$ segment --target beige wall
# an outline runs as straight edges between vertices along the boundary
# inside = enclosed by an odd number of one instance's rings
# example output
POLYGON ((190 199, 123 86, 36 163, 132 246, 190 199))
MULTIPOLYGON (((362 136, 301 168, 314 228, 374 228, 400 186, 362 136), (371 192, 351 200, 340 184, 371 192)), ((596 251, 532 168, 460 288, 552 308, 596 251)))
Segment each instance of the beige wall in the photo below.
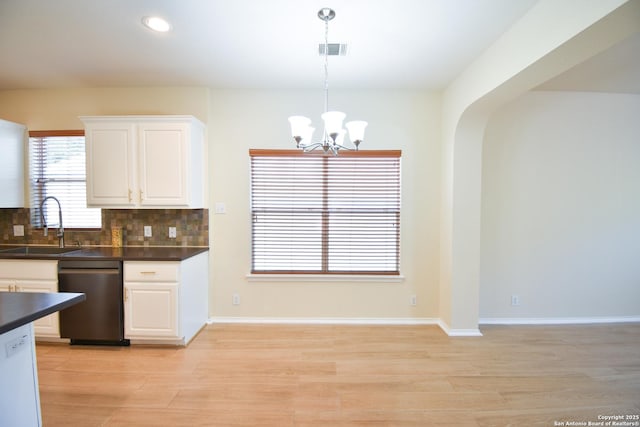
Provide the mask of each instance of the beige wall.
POLYGON ((82 123, 77 117, 84 115, 136 115, 179 114, 192 115, 206 123, 208 116, 208 89, 197 87, 150 87, 148 88, 98 88, 0 91, 0 118, 24 124, 31 130, 83 129, 82 123))
POLYGON ((482 254, 480 296, 480 312, 484 321, 531 321, 579 318, 622 318, 640 315, 637 303, 640 299, 640 265, 637 260, 640 249, 640 169, 637 164, 640 159, 640 95, 556 92, 532 92, 501 108, 489 121, 483 148, 482 201, 482 254), (511 295, 519 296, 520 306, 511 306, 511 295))
MULTIPOLYGON (((193 115, 206 124, 208 117, 209 104, 208 89, 199 87, 128 87, 126 88, 90 88, 31 90, 14 90, 0 91, 0 118, 26 125, 29 130, 62 130, 83 129, 83 124, 77 117, 89 115, 158 115, 162 114, 193 115)), ((28 192, 28 177, 25 175, 25 192, 28 192)), ((26 194, 25 199, 28 203, 30 195, 26 194)), ((205 144, 205 151, 209 148, 205 144)))
POLYGON ((482 147, 485 126, 490 115, 500 106, 613 45, 640 30, 640 22, 637 18, 640 8, 640 2, 631 0, 584 0, 578 8, 572 3, 553 0, 539 0, 529 11, 468 67, 448 86, 443 95, 442 158, 442 188, 440 312, 444 327, 453 335, 471 335, 478 334, 481 245, 480 238, 482 147))
POLYGON ((397 319, 410 320, 438 318, 438 288, 440 169, 440 98, 437 94, 406 91, 331 91, 332 107, 343 109, 350 118, 362 118, 370 122, 362 149, 402 149, 402 192, 401 271, 405 279, 398 282, 361 282, 353 281, 331 282, 250 282, 246 279, 250 266, 249 186, 248 148, 292 148, 287 118, 291 114, 306 114, 318 123, 323 105, 322 91, 275 91, 211 90, 199 88, 95 88, 90 89, 0 91, 0 117, 27 125, 32 130, 82 128, 77 116, 86 115, 162 114, 193 114, 207 124, 209 147, 209 186, 211 267, 210 284, 210 315, 216 317, 239 317, 264 319, 299 318, 397 319), (214 215, 214 202, 225 202, 227 211, 225 215, 214 215), (233 292, 241 295, 241 305, 231 305, 233 292), (418 304, 414 307, 409 304, 411 295, 416 295, 418 304))
POLYGON ((322 91, 211 90, 200 88, 115 88, 0 92, 0 118, 26 124, 30 129, 57 129, 80 128, 79 115, 119 114, 193 114, 208 125, 209 207, 218 202, 226 204, 226 213, 217 215, 210 209, 211 282, 210 313, 213 317, 257 319, 308 318, 442 319, 444 327, 455 334, 476 334, 479 314, 482 142, 486 120, 501 105, 636 31, 638 2, 621 0, 589 0, 579 9, 550 0, 541 0, 530 12, 455 80, 443 95, 417 91, 331 91, 331 107, 344 110, 350 118, 363 118, 370 122, 363 148, 403 149, 403 179, 401 264, 402 282, 321 282, 247 281, 250 261, 249 183, 248 148, 292 148, 286 118, 293 114, 308 115, 317 123, 323 104, 322 91), (234 292, 241 296, 241 305, 231 305, 234 292), (409 306, 410 295, 417 295, 418 306, 409 306), (551 24, 560 31, 539 32, 551 24))
POLYGON ((345 110, 348 119, 362 118, 370 122, 362 149, 402 149, 402 163, 401 272, 405 278, 400 282, 317 282, 301 280, 291 282, 277 281, 262 282, 248 281, 246 277, 250 270, 249 148, 293 148, 287 117, 296 114, 308 115, 317 125, 323 106, 322 91, 285 91, 211 90, 210 141, 210 203, 226 203, 226 214, 216 214, 211 210, 212 273, 211 314, 215 317, 246 317, 259 319, 306 318, 375 318, 414 319, 438 317, 438 296, 437 292, 440 177, 440 98, 436 94, 404 91, 331 91, 331 108, 345 110), (241 305, 231 305, 234 292, 241 296, 241 305), (413 307, 409 305, 411 295, 417 295, 418 305, 413 307))

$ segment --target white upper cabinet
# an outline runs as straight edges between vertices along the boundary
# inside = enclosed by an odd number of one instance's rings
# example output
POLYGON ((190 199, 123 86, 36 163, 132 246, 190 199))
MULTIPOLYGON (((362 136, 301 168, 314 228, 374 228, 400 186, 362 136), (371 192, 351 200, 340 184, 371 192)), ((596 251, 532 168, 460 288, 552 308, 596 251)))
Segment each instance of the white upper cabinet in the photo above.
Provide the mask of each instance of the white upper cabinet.
POLYGON ((92 207, 115 208, 204 208, 205 161, 204 144, 204 125, 192 116, 100 116, 96 117, 80 117, 85 126, 87 165, 87 205, 92 207))
POLYGON ((123 207, 136 205, 133 192, 136 185, 135 175, 137 171, 135 163, 135 124, 128 122, 116 122, 100 121, 95 123, 85 123, 86 170, 87 190, 87 205, 99 207, 116 206, 123 207))
POLYGON ((24 192, 25 174, 25 148, 26 126, 4 120, 0 120, 0 150, 2 154, 0 157, 0 189, 0 208, 16 208, 25 206, 25 196, 24 192))

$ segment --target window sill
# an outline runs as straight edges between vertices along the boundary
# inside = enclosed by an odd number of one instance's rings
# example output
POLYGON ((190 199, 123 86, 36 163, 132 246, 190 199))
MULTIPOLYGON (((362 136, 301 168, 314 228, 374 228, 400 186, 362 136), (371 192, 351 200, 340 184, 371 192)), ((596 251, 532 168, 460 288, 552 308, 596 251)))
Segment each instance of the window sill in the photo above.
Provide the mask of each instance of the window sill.
POLYGON ((352 282, 399 283, 404 281, 405 277, 402 275, 352 275, 347 274, 335 275, 330 274, 326 275, 317 274, 247 274, 246 279, 250 282, 352 282))

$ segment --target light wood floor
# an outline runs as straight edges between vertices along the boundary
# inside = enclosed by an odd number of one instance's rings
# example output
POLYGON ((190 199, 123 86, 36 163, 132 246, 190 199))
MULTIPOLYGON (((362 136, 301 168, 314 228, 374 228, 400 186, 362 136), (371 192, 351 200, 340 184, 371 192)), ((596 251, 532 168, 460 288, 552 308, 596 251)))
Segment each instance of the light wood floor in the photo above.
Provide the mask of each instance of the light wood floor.
POLYGON ((598 421, 598 415, 640 415, 640 324, 623 325, 482 327, 483 338, 448 338, 437 326, 295 326, 273 325, 212 325, 203 330, 187 348, 117 348, 37 344, 37 353, 44 426, 445 426, 554 426, 560 423, 598 421))

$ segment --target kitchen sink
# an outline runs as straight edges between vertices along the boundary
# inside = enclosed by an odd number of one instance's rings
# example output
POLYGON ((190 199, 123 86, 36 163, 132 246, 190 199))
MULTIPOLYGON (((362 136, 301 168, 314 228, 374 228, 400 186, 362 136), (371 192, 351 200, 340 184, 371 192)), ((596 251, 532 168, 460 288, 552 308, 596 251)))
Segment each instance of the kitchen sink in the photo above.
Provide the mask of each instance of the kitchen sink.
POLYGON ((81 249, 76 247, 70 248, 64 248, 49 246, 26 246, 22 247, 0 250, 0 253, 6 254, 41 255, 55 255, 64 254, 80 250, 81 249))

